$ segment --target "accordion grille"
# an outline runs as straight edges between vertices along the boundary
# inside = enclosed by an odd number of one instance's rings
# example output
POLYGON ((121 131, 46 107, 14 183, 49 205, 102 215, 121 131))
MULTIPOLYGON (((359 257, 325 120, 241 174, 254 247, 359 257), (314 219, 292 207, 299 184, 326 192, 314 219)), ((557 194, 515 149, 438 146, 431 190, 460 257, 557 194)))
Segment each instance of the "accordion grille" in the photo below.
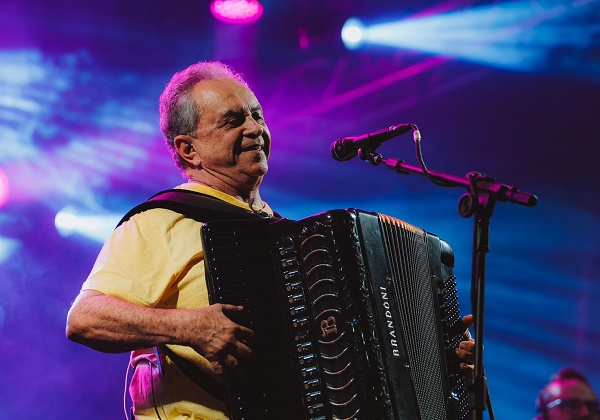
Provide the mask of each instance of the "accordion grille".
POLYGON ((400 319, 404 330, 405 343, 410 363, 410 369, 421 416, 425 419, 439 419, 448 418, 444 396, 444 376, 438 348, 440 337, 439 325, 436 321, 432 290, 431 275, 429 271, 428 251, 425 232, 403 221, 380 214, 381 228, 392 279, 392 284, 396 294, 403 303, 399 308, 400 319))

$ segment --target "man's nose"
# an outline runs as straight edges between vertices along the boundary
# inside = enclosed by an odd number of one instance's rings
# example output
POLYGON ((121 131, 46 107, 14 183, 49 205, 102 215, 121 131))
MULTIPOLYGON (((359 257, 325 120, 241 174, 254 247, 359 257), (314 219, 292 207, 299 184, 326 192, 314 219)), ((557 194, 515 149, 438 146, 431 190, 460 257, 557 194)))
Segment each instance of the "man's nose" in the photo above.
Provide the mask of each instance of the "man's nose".
POLYGON ((250 117, 248 117, 245 124, 246 124, 245 133, 247 135, 251 137, 260 137, 264 132, 264 126, 258 123, 254 118, 250 117))
POLYGON ((586 404, 582 404, 578 414, 578 419, 585 419, 583 420, 590 419, 590 420, 593 418, 591 414, 590 410, 586 404))

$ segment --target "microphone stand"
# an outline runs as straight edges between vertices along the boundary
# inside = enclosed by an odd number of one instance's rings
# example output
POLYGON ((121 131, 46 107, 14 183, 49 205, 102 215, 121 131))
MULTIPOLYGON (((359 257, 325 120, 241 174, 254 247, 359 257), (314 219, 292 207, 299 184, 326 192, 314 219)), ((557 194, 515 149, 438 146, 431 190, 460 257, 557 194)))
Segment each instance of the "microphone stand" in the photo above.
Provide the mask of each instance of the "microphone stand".
POLYGON ((450 187, 461 186, 466 188, 468 192, 462 195, 458 203, 458 212, 463 217, 474 217, 471 287, 471 296, 475 326, 475 339, 476 337, 474 372, 470 391, 471 399, 471 415, 473 420, 482 420, 486 405, 486 401, 490 409, 490 417, 493 415, 483 364, 484 324, 484 303, 486 254, 489 250, 489 226, 495 203, 508 201, 513 203, 532 207, 537 204, 537 197, 533 194, 519 191, 515 186, 508 186, 500 183, 496 183, 494 179, 477 172, 470 172, 462 178, 436 171, 429 171, 422 162, 419 145, 417 141, 417 154, 421 163, 421 167, 408 164, 401 160, 388 158, 384 158, 373 150, 359 150, 358 154, 361 159, 374 165, 384 164, 390 169, 402 174, 416 174, 425 176, 438 185, 450 187))

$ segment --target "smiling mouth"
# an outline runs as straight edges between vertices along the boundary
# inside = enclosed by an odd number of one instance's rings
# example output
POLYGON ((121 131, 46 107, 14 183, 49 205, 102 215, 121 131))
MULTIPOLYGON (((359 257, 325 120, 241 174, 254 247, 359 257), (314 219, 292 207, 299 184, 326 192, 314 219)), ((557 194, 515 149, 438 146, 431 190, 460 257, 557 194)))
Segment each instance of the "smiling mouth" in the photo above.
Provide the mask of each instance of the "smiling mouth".
POLYGON ((262 151, 263 149, 264 148, 260 145, 251 145, 253 146, 249 146, 242 149, 242 151, 262 151))

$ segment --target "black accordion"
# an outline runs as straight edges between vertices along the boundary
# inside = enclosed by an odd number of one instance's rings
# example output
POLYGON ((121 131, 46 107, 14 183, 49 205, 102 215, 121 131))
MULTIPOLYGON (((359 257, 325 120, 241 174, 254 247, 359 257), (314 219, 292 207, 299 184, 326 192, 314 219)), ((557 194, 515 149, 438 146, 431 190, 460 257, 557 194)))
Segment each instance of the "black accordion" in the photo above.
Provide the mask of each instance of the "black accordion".
POLYGON ((231 419, 420 419, 433 420, 465 418, 468 414, 468 395, 454 350, 463 338, 455 279, 452 273, 454 258, 451 247, 436 236, 395 218, 354 209, 330 211, 303 219, 219 221, 203 224, 202 236, 210 301, 245 306, 244 314, 235 321, 254 330, 256 338, 254 351, 257 356, 251 367, 255 384, 229 388, 228 402, 231 419))

